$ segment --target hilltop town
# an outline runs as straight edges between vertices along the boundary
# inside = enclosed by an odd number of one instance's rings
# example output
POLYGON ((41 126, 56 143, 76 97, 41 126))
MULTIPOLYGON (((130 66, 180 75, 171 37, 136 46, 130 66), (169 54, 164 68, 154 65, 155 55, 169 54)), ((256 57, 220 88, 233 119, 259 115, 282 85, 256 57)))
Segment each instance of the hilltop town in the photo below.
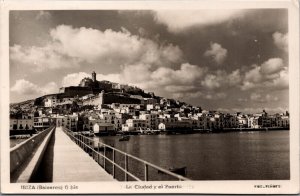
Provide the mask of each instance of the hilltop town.
POLYGON ((238 112, 233 114, 204 110, 200 107, 190 105, 180 101, 157 96, 152 92, 146 92, 138 87, 105 81, 98 81, 94 71, 89 78, 83 78, 78 86, 63 87, 59 89, 59 93, 46 95, 35 99, 13 104, 10 105, 10 134, 21 134, 25 132, 32 132, 42 130, 53 124, 64 127, 73 131, 85 131, 101 135, 113 135, 119 133, 135 134, 142 133, 164 132, 180 133, 234 131, 237 130, 258 130, 281 129, 289 129, 289 113, 274 114, 270 115, 265 111, 253 114, 246 114, 238 112))

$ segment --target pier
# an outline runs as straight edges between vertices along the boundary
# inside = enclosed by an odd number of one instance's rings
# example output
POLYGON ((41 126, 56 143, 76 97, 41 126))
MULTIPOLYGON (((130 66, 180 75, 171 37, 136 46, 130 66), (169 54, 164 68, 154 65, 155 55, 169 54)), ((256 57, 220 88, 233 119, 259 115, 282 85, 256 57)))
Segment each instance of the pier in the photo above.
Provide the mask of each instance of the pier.
POLYGON ((55 131, 54 136, 55 140, 53 148, 53 156, 49 159, 52 159, 53 163, 53 173, 52 182, 79 182, 114 181, 113 177, 110 175, 101 167, 86 153, 69 138, 63 131, 62 127, 57 127, 55 131))
POLYGON ((57 127, 55 128, 51 128, 40 133, 36 136, 42 137, 42 134, 46 135, 37 147, 30 149, 29 145, 32 139, 27 140, 26 142, 22 143, 11 150, 11 165, 16 165, 14 170, 11 170, 11 182, 71 182, 114 181, 113 177, 110 175, 101 167, 85 152, 78 146, 63 132, 62 127, 57 127), (33 154, 32 156, 23 155, 24 161, 18 161, 13 157, 20 157, 13 154, 24 154, 24 149, 29 149, 33 154), (17 166, 16 162, 21 163, 17 166), (39 151, 43 151, 43 153, 39 153, 39 151))
POLYGON ((124 178, 118 180, 125 181, 133 180, 138 181, 146 181, 151 180, 149 170, 155 170, 154 174, 162 173, 174 180, 189 180, 189 179, 153 164, 126 153, 106 144, 100 142, 96 144, 97 148, 95 150, 95 144, 93 139, 61 127, 50 127, 31 138, 12 148, 10 153, 11 159, 11 182, 86 182, 117 181, 117 172, 121 174, 124 178), (131 161, 137 162, 144 170, 142 177, 129 170, 131 161), (99 150, 103 147, 104 151, 99 150), (118 159, 122 156, 123 160, 118 159))

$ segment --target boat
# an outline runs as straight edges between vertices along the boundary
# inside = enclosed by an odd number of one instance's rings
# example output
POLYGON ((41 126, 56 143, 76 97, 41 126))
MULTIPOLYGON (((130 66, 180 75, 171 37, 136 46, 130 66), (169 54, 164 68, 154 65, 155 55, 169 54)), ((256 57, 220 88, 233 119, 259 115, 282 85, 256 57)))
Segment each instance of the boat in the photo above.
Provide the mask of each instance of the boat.
MULTIPOLYGON (((184 167, 180 167, 176 168, 173 167, 169 168, 169 171, 183 176, 186 176, 187 172, 186 168, 187 168, 185 165, 184 167)), ((158 170, 158 174, 159 173, 165 174, 163 171, 158 170)))
POLYGON ((184 176, 186 176, 187 173, 185 165, 184 167, 174 168, 169 168, 169 172, 170 171, 177 174, 184 176))
POLYGON ((119 138, 119 141, 129 141, 130 137, 131 136, 127 135, 125 136, 121 136, 123 137, 119 138))

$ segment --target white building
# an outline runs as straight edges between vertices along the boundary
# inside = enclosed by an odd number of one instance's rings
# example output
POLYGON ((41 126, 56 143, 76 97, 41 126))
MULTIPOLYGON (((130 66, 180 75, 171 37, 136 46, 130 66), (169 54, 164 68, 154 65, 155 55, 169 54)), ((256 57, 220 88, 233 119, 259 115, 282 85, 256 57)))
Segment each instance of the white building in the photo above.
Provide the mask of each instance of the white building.
POLYGON ((137 131, 146 130, 146 121, 141 119, 128 119, 124 125, 122 125, 122 131, 137 131))
POLYGON ((33 119, 10 119, 10 130, 33 130, 33 119))
POLYGON ((158 128, 158 115, 154 113, 149 113, 151 114, 140 114, 139 117, 140 119, 145 120, 146 124, 146 128, 148 129, 155 130, 158 128))
POLYGON ((50 127, 50 125, 51 121, 49 117, 34 117, 34 125, 33 125, 35 129, 39 130, 43 130, 49 127, 50 127))

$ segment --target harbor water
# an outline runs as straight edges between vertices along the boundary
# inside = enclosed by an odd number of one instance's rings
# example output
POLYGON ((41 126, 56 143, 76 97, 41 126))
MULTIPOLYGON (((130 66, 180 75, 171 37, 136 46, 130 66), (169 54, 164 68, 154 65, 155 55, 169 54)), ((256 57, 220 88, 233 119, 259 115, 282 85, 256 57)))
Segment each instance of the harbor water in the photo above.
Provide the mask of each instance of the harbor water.
MULTIPOLYGON (((120 136, 94 137, 94 141, 100 141, 113 146, 118 149, 166 169, 173 167, 187 167, 187 177, 193 180, 285 180, 290 178, 289 145, 289 131, 258 131, 256 132, 236 132, 213 134, 164 135, 141 135, 131 136, 129 141, 119 141, 120 136)), ((129 169, 142 175, 144 167, 133 161, 128 163, 129 169)), ((149 170, 151 179, 149 180, 163 180, 164 175, 149 170)), ((120 171, 116 173, 119 177, 124 175, 120 171)), ((121 158, 116 155, 116 160, 121 158)))

